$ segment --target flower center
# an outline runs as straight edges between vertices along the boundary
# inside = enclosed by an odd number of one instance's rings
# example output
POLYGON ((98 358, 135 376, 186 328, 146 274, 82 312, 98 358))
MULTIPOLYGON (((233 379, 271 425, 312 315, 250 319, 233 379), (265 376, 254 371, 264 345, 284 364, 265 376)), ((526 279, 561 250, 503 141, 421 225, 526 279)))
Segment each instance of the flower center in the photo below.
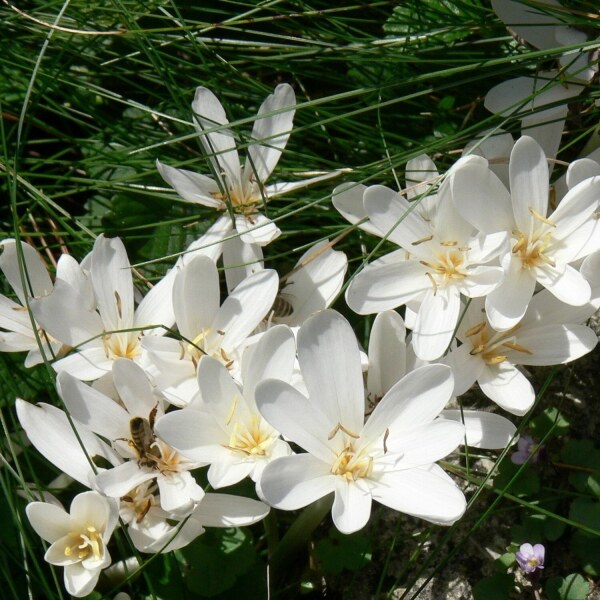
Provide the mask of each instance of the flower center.
POLYGON ((349 443, 337 457, 331 469, 331 473, 342 477, 349 482, 356 481, 361 478, 366 478, 370 476, 373 466, 373 457, 361 451, 355 451, 353 444, 349 443))
POLYGON ((420 260, 422 264, 431 270, 425 273, 429 277, 435 292, 439 287, 443 287, 453 282, 464 279, 469 274, 465 271, 466 263, 466 248, 457 248, 458 242, 454 241, 444 241, 440 244, 448 248, 440 252, 437 252, 432 261, 420 260))
POLYGON ((141 352, 139 345, 139 338, 130 336, 131 335, 120 333, 116 333, 114 334, 106 334, 102 339, 107 358, 115 360, 118 358, 125 358, 133 360, 139 356, 141 352))
POLYGON ((66 557, 71 557, 75 555, 80 560, 84 560, 92 556, 97 560, 101 560, 104 552, 101 534, 92 526, 87 526, 85 533, 76 534, 72 534, 73 539, 73 543, 65 548, 64 553, 66 557))
POLYGON ((516 239, 516 241, 512 248, 512 253, 520 259, 523 269, 529 269, 547 265, 555 266, 553 259, 546 254, 551 247, 553 243, 552 229, 556 227, 554 223, 539 213, 531 207, 528 208, 534 218, 531 222, 530 230, 528 234, 522 232, 518 230, 512 232, 516 239), (535 219, 542 224, 535 228, 535 219))
MULTIPOLYGON (((154 494, 149 491, 149 487, 147 483, 145 483, 135 488, 125 496, 121 497, 121 509, 126 511, 135 518, 136 523, 140 523, 142 521, 153 505, 157 504, 154 494)), ((128 522, 133 519, 130 517, 122 517, 128 522)), ((153 486, 151 489, 155 489, 153 486)))
POLYGON ((274 430, 268 426, 261 416, 255 413, 251 415, 250 419, 233 421, 239 400, 235 397, 225 423, 230 432, 229 443, 225 446, 231 450, 243 453, 249 456, 267 456, 271 446, 278 436, 274 430))
POLYGON ((503 332, 496 332, 491 329, 486 321, 483 321, 466 331, 466 336, 469 338, 473 348, 470 352, 470 356, 479 355, 484 362, 489 365, 494 365, 499 364, 507 360, 506 350, 511 350, 531 355, 534 353, 517 343, 515 333, 522 326, 520 323, 508 330, 503 332))
MULTIPOLYGON (((194 339, 191 343, 185 344, 182 343, 182 359, 186 354, 190 357, 196 369, 201 356, 207 355, 221 362, 226 368, 230 368, 234 362, 220 345, 219 340, 214 338, 214 336, 210 336, 211 332, 211 328, 205 328, 194 339)), ((226 334, 222 331, 217 331, 221 339, 226 334)))

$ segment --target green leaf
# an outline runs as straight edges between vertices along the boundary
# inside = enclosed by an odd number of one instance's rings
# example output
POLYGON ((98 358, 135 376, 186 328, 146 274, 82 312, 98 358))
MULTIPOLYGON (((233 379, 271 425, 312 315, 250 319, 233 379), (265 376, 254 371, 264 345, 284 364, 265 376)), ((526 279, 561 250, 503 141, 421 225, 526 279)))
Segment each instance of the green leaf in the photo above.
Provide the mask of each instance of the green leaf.
POLYGON ((571 574, 564 578, 560 577, 553 577, 548 580, 545 587, 545 591, 549 600, 586 600, 590 589, 589 583, 579 574, 571 574))
POLYGON ((556 437, 565 434, 569 427, 569 422, 556 408, 552 407, 544 410, 542 414, 530 420, 529 425, 529 429, 533 437, 539 440, 543 438, 552 430, 551 437, 556 437))
POLYGON ((578 498, 571 503, 569 513, 569 518, 577 523, 579 523, 597 531, 600 531, 600 504, 598 501, 590 500, 586 498, 578 498))
POLYGON ((577 530, 571 539, 570 546, 575 556, 579 559, 582 569, 591 576, 596 577, 600 576, 600 538, 577 530))
POLYGON ((344 569, 354 571, 360 569, 370 562, 371 558, 371 543, 369 539, 360 533, 345 535, 335 529, 331 529, 328 538, 319 541, 315 546, 314 553, 316 558, 321 562, 324 571, 336 575, 340 574, 344 569))
POLYGON ((514 564, 515 560, 515 553, 511 552, 507 552, 502 555, 495 560, 495 567, 500 571, 504 573, 514 564))
MULTIPOLYGON (((538 475, 533 466, 527 465, 521 472, 517 479, 512 482, 508 491, 512 494, 518 496, 526 496, 536 494, 540 488, 540 480, 538 475)), ((498 475, 495 479, 495 487, 498 489, 505 489, 522 466, 513 464, 509 459, 504 459, 500 465, 498 475)))
POLYGON ((591 491, 595 495, 600 497, 600 451, 591 440, 569 440, 562 449, 561 454, 561 459, 563 463, 577 467, 582 467, 583 470, 572 470, 569 474, 569 482, 579 491, 586 493, 591 491), (589 472, 593 470, 597 472, 589 472))
POLYGON ((479 581, 473 588, 473 595, 476 600, 507 600, 514 586, 514 578, 512 574, 496 574, 479 581))
POLYGON ((184 580, 189 590, 201 596, 208 597, 214 597, 234 587, 238 577, 248 572, 256 562, 256 553, 250 532, 246 529, 231 528, 220 530, 209 530, 192 544, 181 550, 185 563, 184 580))

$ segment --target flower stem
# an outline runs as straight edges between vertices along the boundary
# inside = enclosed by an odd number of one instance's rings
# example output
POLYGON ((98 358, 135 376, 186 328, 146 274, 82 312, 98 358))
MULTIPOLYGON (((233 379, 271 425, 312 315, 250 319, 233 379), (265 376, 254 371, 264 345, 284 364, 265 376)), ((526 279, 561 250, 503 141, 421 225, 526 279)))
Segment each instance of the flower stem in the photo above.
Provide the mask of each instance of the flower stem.
POLYGON ((305 508, 296 519, 282 539, 274 552, 270 561, 270 578, 272 583, 280 579, 285 573, 285 569, 286 565, 293 564, 295 556, 307 545, 314 531, 322 521, 330 510, 333 503, 333 494, 329 494, 305 508))

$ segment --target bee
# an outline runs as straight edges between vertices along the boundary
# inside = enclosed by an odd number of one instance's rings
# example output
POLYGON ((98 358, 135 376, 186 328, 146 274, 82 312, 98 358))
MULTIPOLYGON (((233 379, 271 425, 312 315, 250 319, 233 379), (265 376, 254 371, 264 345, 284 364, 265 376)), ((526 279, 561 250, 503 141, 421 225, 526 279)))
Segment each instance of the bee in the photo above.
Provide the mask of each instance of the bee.
POLYGON ((274 317, 279 318, 285 318, 290 316, 294 311, 293 306, 290 301, 285 298, 286 294, 280 292, 278 296, 276 297, 272 308, 274 317))
POLYGON ((135 417, 131 418, 129 423, 131 439, 129 441, 129 445, 135 449, 138 455, 138 465, 148 467, 156 467, 157 461, 161 456, 160 448, 155 444, 156 438, 153 428, 158 406, 155 406, 150 413, 148 419, 141 417, 135 417))

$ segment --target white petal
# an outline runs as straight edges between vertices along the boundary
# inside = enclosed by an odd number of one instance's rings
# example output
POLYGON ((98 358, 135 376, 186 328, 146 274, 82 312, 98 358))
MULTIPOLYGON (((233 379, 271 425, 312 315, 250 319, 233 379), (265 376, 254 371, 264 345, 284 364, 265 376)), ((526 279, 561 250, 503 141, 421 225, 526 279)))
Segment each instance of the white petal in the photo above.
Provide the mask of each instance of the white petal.
POLYGON ((549 179, 547 158, 538 143, 528 136, 523 136, 516 142, 511 154, 509 169, 512 204, 516 223, 519 230, 525 232, 529 231, 532 218, 531 208, 539 214, 546 217, 548 208, 549 179))
POLYGON ((314 313, 329 307, 341 289, 347 268, 347 256, 342 252, 333 250, 329 245, 329 241, 325 240, 309 248, 298 261, 291 274, 286 277, 284 286, 279 295, 291 304, 293 310, 290 316, 284 317, 277 317, 277 322, 293 325, 300 325, 314 313))
POLYGON ((72 416, 91 430, 109 440, 113 441, 120 437, 129 437, 129 415, 118 403, 96 390, 80 381, 65 371, 58 375, 57 384, 58 391, 68 410, 72 416))
POLYGON ((61 507, 44 502, 31 502, 26 507, 26 513, 32 527, 41 538, 50 543, 53 543, 67 534, 70 530, 71 523, 69 514, 61 507))
POLYGON ((436 364, 423 366, 412 371, 397 382, 376 407, 365 425, 361 435, 361 439, 374 441, 389 428, 391 435, 413 430, 434 420, 450 399, 454 385, 451 369, 445 365, 436 364))
POLYGON ((105 349, 102 347, 92 347, 76 352, 75 352, 53 363, 54 370, 58 373, 65 371, 77 378, 83 381, 91 381, 99 378, 111 372, 113 363, 113 359, 107 358, 105 349))
POLYGON ((25 304, 25 297, 23 285, 24 280, 27 287, 27 296, 41 297, 49 294, 52 290, 52 283, 45 264, 37 251, 32 247, 24 242, 20 243, 22 254, 23 264, 21 264, 16 240, 6 239, 0 243, 0 267, 6 279, 23 305, 25 304), (24 279, 20 276, 23 270, 24 279))
POLYGON ((510 361, 515 364, 530 365, 551 365, 562 364, 576 359, 592 351, 598 342, 598 337, 592 329, 584 325, 556 324, 549 324, 544 326, 527 328, 517 333, 517 343, 531 352, 532 354, 510 350, 506 353, 510 361))
POLYGON ((363 528, 368 522, 370 516, 372 499, 371 495, 366 486, 362 486, 354 482, 349 482, 339 476, 336 481, 334 502, 332 508, 332 515, 333 521, 338 530, 345 534, 350 534, 363 528))
POLYGON ((223 247, 223 265, 225 272, 226 282, 228 291, 230 292, 247 277, 252 274, 264 269, 264 264, 262 247, 257 244, 243 242, 239 236, 235 236, 225 240, 223 247))
POLYGON ((324 463, 334 464, 335 454, 328 440, 328 436, 338 421, 334 421, 320 409, 319 404, 313 404, 293 387, 283 381, 271 379, 259 383, 256 389, 256 404, 263 418, 285 437, 317 457, 324 463))
POLYGON ((484 362, 479 355, 471 355, 470 353, 474 347, 468 342, 463 344, 458 348, 449 353, 445 361, 452 369, 454 376, 455 386, 453 395, 460 396, 470 389, 480 375, 485 365, 484 362))
POLYGON ((499 267, 493 267, 481 266, 470 270, 469 274, 460 284, 459 289, 463 295, 471 298, 478 297, 482 297, 487 295, 493 290, 497 288, 504 278, 504 270, 499 267))
POLYGON ((402 318, 396 311, 386 311, 378 314, 373 323, 370 336, 368 349, 369 361, 367 380, 367 390, 372 396, 381 397, 400 379, 404 376, 406 369, 406 329, 402 318))
POLYGON ((153 326, 144 331, 144 335, 162 335, 166 332, 166 328, 171 328, 175 322, 175 317, 173 305, 173 288, 175 279, 178 271, 172 268, 163 278, 152 287, 142 300, 136 310, 134 316, 134 327, 138 328, 140 327, 153 326))
POLYGON ((222 363, 210 357, 206 356, 200 359, 197 376, 199 391, 199 398, 194 400, 194 407, 211 413, 216 420, 224 425, 234 417, 237 410, 245 410, 244 401, 240 389, 222 363))
POLYGON ((250 276, 240 283, 224 302, 218 311, 213 322, 213 332, 223 331, 221 346, 227 351, 237 348, 251 333, 270 310, 278 290, 278 275, 273 269, 265 269, 250 276))
POLYGON ((204 87, 197 87, 192 107, 196 128, 201 134, 200 138, 203 146, 213 165, 214 170, 219 177, 223 171, 230 186, 238 185, 241 179, 240 164, 234 137, 230 129, 222 129, 208 133, 203 133, 217 128, 221 125, 228 125, 228 121, 221 103, 211 91, 204 87))
POLYGON ((535 288, 535 276, 527 269, 523 269, 520 260, 514 254, 510 253, 503 258, 502 263, 505 270, 505 276, 501 284, 486 297, 486 311, 490 322, 494 329, 500 331, 512 328, 519 322, 524 315, 535 288))
POLYGON ((79 562, 68 565, 64 567, 64 581, 65 587, 68 593, 77 598, 86 596, 92 592, 97 582, 100 575, 101 569, 87 569, 79 562))
POLYGON ((503 449, 516 441, 515 435, 516 431, 516 426, 503 416, 489 412, 470 410, 444 410, 440 415, 442 418, 464 423, 466 431, 466 443, 470 446, 485 449, 503 449))
POLYGON ((416 203, 411 204, 397 192, 384 186, 377 185, 367 188, 364 194, 364 206, 373 225, 389 240, 403 247, 408 251, 419 254, 421 240, 431 237, 431 228, 416 209, 416 203))
POLYGON ((138 416, 146 418, 157 404, 157 400, 153 395, 153 391, 145 371, 138 365, 132 361, 125 359, 117 359, 113 366, 113 374, 114 384, 121 400, 130 416, 138 416))
POLYGON ((515 32, 522 39, 539 49, 548 49, 556 47, 555 30, 560 21, 553 9, 562 9, 562 5, 555 0, 545 0, 539 3, 539 10, 537 5, 525 4, 521 2, 512 0, 492 0, 492 6, 494 10, 510 30, 515 32))
POLYGON ((402 262, 384 263, 373 263, 365 268, 352 279, 346 293, 346 300, 350 308, 359 314, 371 314, 394 308, 411 300, 431 289, 432 285, 430 279, 424 274, 428 269, 417 260, 407 260, 402 262))
POLYGON ((213 462, 208 471, 207 477, 210 484, 214 489, 218 489, 236 484, 249 475, 253 471, 255 461, 250 460, 246 460, 240 456, 238 463, 233 461, 237 460, 232 455, 228 459, 222 462, 213 462))
POLYGON ((275 89, 274 93, 269 95, 260 106, 252 131, 252 142, 248 147, 248 157, 244 171, 244 178, 249 181, 252 174, 258 182, 264 183, 274 169, 287 142, 292 129, 296 101, 293 89, 289 84, 279 84, 275 89))
POLYGON ((336 187, 332 193, 332 201, 333 205, 343 217, 353 225, 365 221, 358 226, 365 232, 381 237, 381 232, 368 221, 368 215, 364 207, 363 198, 367 186, 358 183, 350 182, 346 182, 336 187))
POLYGON ((100 335, 104 331, 104 326, 100 317, 96 311, 88 309, 85 297, 75 291, 68 283, 57 280, 54 290, 49 296, 31 301, 30 305, 35 318, 39 325, 53 337, 70 346, 74 346, 100 335))
POLYGON ((500 180, 507 190, 509 186, 509 179, 508 166, 510 154, 514 145, 514 140, 511 134, 505 132, 501 129, 496 128, 483 131, 480 136, 465 145, 463 155, 473 155, 485 157, 489 162, 489 167, 500 180))
POLYGON ((571 305, 580 306, 585 304, 591 299, 591 288, 587 280, 583 277, 579 271, 567 264, 563 271, 549 265, 545 265, 536 269, 536 275, 537 281, 561 301, 571 305))
POLYGON ((364 391, 358 343, 351 327, 347 320, 335 311, 327 310, 318 313, 305 322, 298 334, 298 358, 303 377, 312 403, 317 404, 328 418, 328 424, 333 428, 339 423, 351 431, 360 432, 364 418, 364 391))
POLYGON ((391 453, 400 454, 401 458, 397 465, 401 469, 426 466, 445 457, 452 452, 465 440, 465 429, 462 423, 450 422, 443 419, 436 420, 409 431, 399 432, 394 428, 390 428, 390 434, 387 441, 387 447, 391 453))
POLYGON ((248 244, 257 244, 261 246, 267 245, 279 236, 282 233, 275 223, 269 218, 261 213, 257 212, 251 215, 237 214, 235 217, 236 229, 240 235, 241 241, 248 244))
POLYGON ((428 291, 421 305, 413 331, 412 341, 415 353, 421 360, 434 360, 442 356, 450 344, 457 324, 460 311, 460 295, 457 289, 450 287, 435 292, 428 291))
POLYGON ((571 162, 567 170, 566 177, 567 186, 569 190, 573 188, 578 184, 592 177, 600 175, 600 164, 596 161, 589 158, 582 158, 571 162))
POLYGON ((212 259, 215 264, 221 255, 224 239, 233 232, 233 226, 231 218, 227 213, 219 217, 211 227, 195 241, 190 244, 178 259, 177 266, 180 267, 188 263, 197 255, 205 255, 212 259))
POLYGON ((90 274, 99 311, 106 330, 117 330, 131 327, 133 323, 134 304, 133 293, 133 284, 130 264, 124 245, 119 238, 107 238, 100 234, 93 246, 90 274))
POLYGON ((330 473, 331 466, 308 454, 302 454, 280 458, 266 466, 261 479, 261 489, 266 501, 272 506, 285 510, 295 510, 303 507, 334 491, 336 483, 336 477, 330 473))
POLYGON ((218 271, 215 264, 210 258, 201 255, 195 257, 178 273, 174 283, 173 292, 173 301, 174 311, 178 328, 181 334, 191 342, 204 330, 210 326, 218 310, 220 301, 220 295, 218 271))
POLYGON ((161 176, 178 194, 185 201, 202 205, 216 209, 221 209, 224 205, 223 201, 216 197, 220 192, 219 187, 214 180, 206 176, 182 169, 173 168, 156 160, 156 166, 161 176))
POLYGON ((161 507, 168 512, 186 511, 190 509, 194 502, 202 500, 204 493, 203 489, 197 484, 194 478, 189 471, 183 471, 176 473, 168 473, 164 475, 160 474, 157 477, 157 483, 159 488, 161 507))
POLYGON ((73 521, 86 528, 91 525, 95 527, 97 531, 103 533, 103 539, 107 540, 112 532, 116 519, 111 517, 111 509, 116 509, 116 506, 104 496, 94 491, 77 494, 70 505, 70 514, 73 521), (105 532, 108 528, 111 530, 105 532))
POLYGON ((287 382, 291 381, 295 362, 296 348, 295 338, 290 328, 283 325, 279 325, 270 329, 261 337, 259 341, 246 349, 242 359, 242 380, 244 384, 244 396, 250 406, 254 406, 254 394, 256 386, 260 381, 271 378, 280 379, 287 382))
POLYGON ((97 475, 95 482, 98 489, 104 494, 113 498, 119 498, 125 495, 140 484, 153 479, 157 476, 157 472, 146 468, 142 468, 138 465, 136 460, 130 460, 114 468, 102 472, 97 475))
POLYGON ((286 194, 296 190, 305 188, 312 185, 338 176, 342 174, 344 170, 336 170, 306 179, 290 182, 283 182, 267 185, 265 189, 267 198, 272 198, 286 194))
POLYGON ((405 471, 386 472, 382 474, 377 486, 372 489, 372 498, 395 510, 425 519, 435 523, 449 525, 461 517, 466 507, 466 502, 463 494, 452 481, 449 477, 441 475, 437 469, 416 468, 405 471))
POLYGON ((17 398, 16 407, 19 421, 32 444, 45 458, 65 473, 85 486, 89 487, 94 471, 90 463, 90 459, 97 455, 107 460, 112 464, 118 464, 120 459, 109 447, 90 431, 82 425, 77 424, 78 438, 75 434, 64 412, 52 406, 45 404, 34 405, 17 398))
POLYGON ((209 527, 239 527, 252 524, 264 518, 269 512, 269 507, 262 502, 248 498, 225 494, 207 493, 195 509, 192 518, 209 527))
POLYGON ((509 363, 503 362, 498 365, 486 366, 478 380, 479 385, 484 394, 506 411, 519 415, 524 415, 531 407, 535 400, 535 393, 531 384, 527 379, 516 367, 509 363))
POLYGON ((452 198, 455 205, 460 214, 482 232, 510 231, 513 227, 513 216, 509 193, 505 186, 488 167, 480 163, 468 163, 455 170, 451 179, 452 198))

